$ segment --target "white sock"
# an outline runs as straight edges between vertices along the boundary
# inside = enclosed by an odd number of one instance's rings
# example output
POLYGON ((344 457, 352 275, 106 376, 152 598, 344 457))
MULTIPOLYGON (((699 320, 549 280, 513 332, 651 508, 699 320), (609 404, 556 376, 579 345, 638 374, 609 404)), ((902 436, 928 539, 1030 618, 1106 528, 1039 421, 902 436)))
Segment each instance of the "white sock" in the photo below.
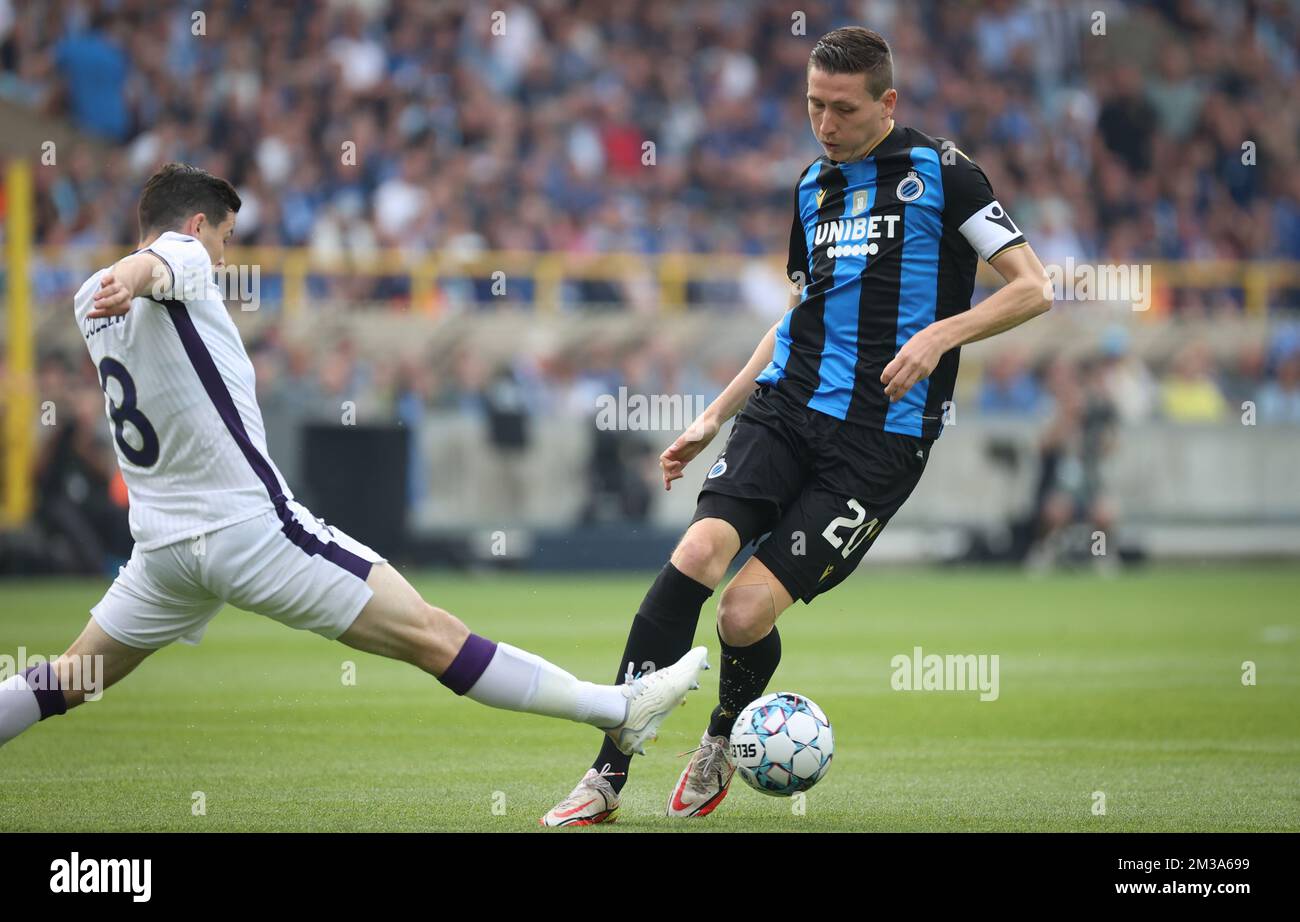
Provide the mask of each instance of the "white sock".
POLYGON ((477 681, 465 694, 471 699, 493 707, 567 719, 607 729, 618 725, 625 719, 627 700, 620 687, 600 685, 580 680, 539 656, 504 643, 497 643, 495 654, 477 681))
POLYGON ((41 713, 35 693, 28 684, 24 675, 20 674, 11 677, 0 683, 0 746, 38 722, 41 713))

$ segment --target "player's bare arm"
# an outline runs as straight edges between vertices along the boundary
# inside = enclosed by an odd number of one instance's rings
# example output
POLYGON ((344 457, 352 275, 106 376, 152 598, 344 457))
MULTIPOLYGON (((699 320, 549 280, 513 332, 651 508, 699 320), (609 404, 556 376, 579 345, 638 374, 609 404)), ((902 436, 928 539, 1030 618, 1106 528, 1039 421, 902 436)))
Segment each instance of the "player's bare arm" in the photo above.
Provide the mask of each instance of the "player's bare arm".
MULTIPOLYGON (((778 324, 774 324, 760 341, 749 361, 717 398, 706 409, 659 457, 665 489, 671 491, 671 482, 682 477, 685 466, 709 444, 726 421, 739 412, 754 389, 754 380, 771 361, 774 349, 776 331, 778 324)), ((791 309, 799 302, 799 295, 792 295, 791 309)))
POLYGON ((1006 284, 993 294, 967 311, 931 324, 908 340, 882 372, 881 381, 891 402, 901 399, 915 384, 929 376, 943 354, 951 349, 1007 331, 1050 309, 1054 297, 1046 271, 1028 244, 1010 248, 993 257, 989 264, 1005 279, 1006 284))
POLYGON ((147 296, 156 291, 169 289, 172 283, 171 273, 165 262, 153 253, 141 252, 132 254, 118 261, 100 280, 100 287, 93 297, 93 309, 87 314, 87 318, 102 318, 122 315, 128 312, 134 298, 147 296))

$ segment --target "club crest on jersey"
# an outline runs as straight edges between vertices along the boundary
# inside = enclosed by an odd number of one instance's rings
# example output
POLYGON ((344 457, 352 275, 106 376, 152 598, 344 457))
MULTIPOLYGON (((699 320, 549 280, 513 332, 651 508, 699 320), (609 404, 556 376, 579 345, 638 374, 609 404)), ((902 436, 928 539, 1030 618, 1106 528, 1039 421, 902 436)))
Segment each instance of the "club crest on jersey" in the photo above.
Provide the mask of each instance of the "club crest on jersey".
POLYGON ((868 196, 866 190, 858 190, 854 192, 852 202, 851 215, 856 215, 866 210, 867 206, 868 196))
POLYGON ((711 469, 708 474, 706 479, 713 479, 725 473, 727 469, 727 465, 725 459, 720 458, 711 469))
POLYGON ((900 202, 909 203, 921 197, 925 191, 925 186, 923 181, 915 170, 909 172, 905 178, 901 180, 896 188, 896 197, 900 202))

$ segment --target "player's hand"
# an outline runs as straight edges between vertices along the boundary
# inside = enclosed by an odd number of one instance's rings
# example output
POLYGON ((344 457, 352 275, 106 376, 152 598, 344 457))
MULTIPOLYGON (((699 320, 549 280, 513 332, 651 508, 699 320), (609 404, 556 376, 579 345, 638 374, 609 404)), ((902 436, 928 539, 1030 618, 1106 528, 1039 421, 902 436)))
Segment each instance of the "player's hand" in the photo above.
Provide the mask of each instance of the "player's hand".
POLYGON ((928 326, 910 338, 883 371, 880 380, 891 403, 899 400, 917 383, 930 375, 946 350, 939 336, 928 326))
POLYGON ((101 318, 123 315, 131 309, 132 294, 126 285, 116 279, 111 271, 101 277, 100 287, 93 297, 92 310, 87 314, 87 318, 101 318))
POLYGON ((671 491, 671 482, 683 476, 684 467, 709 444, 719 431, 720 425, 718 421, 706 416, 700 416, 661 454, 659 458, 665 489, 671 491))

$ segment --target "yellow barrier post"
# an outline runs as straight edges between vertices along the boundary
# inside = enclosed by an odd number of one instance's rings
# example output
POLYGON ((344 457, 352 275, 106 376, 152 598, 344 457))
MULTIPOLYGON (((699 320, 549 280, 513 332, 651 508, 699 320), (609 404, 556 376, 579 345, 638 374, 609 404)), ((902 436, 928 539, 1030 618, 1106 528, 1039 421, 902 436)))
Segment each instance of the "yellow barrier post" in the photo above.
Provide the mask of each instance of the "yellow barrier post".
POLYGON ((538 257, 534 269, 534 299, 539 313, 546 316, 552 316, 558 313, 561 305, 565 268, 562 256, 551 253, 538 257))
POLYGON ((1268 312, 1268 299, 1272 281, 1271 265, 1247 264, 1243 274, 1243 298, 1247 317, 1265 317, 1268 312))
POLYGON ((29 163, 15 158, 6 170, 6 253, 8 297, 7 362, 8 380, 5 387, 4 493, 3 518, 8 526, 18 526, 31 514, 34 404, 34 347, 31 314, 30 266, 33 234, 32 179, 29 163))
POLYGON ((677 314, 685 311, 687 299, 687 287, 689 271, 684 258, 677 254, 665 254, 659 257, 659 279, 660 301, 659 308, 661 312, 677 314))
POLYGON ((435 277, 437 270, 435 258, 428 257, 413 261, 410 270, 410 285, 411 299, 410 312, 431 315, 436 311, 434 291, 435 277))
POLYGON ((306 282, 309 260, 306 249, 293 249, 280 261, 283 283, 282 291, 284 299, 282 307, 283 316, 290 321, 296 319, 304 309, 306 298, 306 282))

